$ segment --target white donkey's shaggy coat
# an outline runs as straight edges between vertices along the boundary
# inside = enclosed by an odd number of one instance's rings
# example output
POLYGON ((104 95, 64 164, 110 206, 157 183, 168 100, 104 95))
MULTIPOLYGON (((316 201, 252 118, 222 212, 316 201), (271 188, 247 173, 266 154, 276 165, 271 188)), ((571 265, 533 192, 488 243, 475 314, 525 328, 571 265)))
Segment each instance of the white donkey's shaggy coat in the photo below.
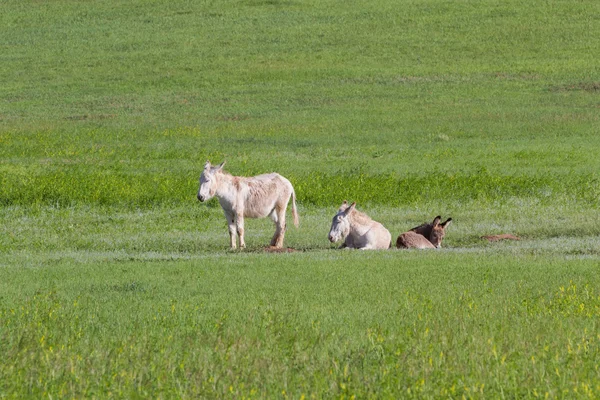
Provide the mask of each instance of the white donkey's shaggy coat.
POLYGON ((340 248, 373 249, 389 249, 391 246, 391 234, 382 224, 373 220, 365 214, 355 209, 356 204, 355 202, 348 206, 347 201, 344 201, 333 219, 328 238, 333 243, 344 239, 344 242, 340 248))
POLYGON ((208 160, 200 177, 200 185, 197 197, 201 201, 207 201, 216 195, 222 207, 229 227, 230 247, 235 250, 238 235, 240 248, 245 248, 244 231, 244 218, 260 218, 268 216, 275 222, 276 230, 270 245, 279 248, 283 247, 286 224, 286 209, 291 196, 292 200, 292 211, 295 227, 299 224, 296 202, 295 192, 290 181, 277 173, 273 173, 249 177, 232 176, 222 170, 224 163, 213 167, 208 160))

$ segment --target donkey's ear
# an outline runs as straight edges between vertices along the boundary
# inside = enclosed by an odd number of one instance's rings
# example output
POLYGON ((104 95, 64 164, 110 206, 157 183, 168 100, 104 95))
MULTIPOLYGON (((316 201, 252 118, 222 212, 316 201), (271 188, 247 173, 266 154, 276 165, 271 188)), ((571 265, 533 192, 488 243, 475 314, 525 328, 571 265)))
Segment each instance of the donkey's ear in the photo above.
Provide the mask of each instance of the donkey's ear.
POLYGON ((338 212, 341 212, 345 211, 348 207, 348 205, 347 200, 344 200, 340 207, 339 206, 338 212))
POLYGON ((353 202, 345 211, 346 214, 348 214, 354 210, 356 205, 356 202, 353 202))
POLYGON ((223 166, 225 165, 225 161, 223 161, 220 165, 216 167, 216 171, 218 171, 222 170, 223 166))
POLYGON ((439 215, 435 217, 432 223, 433 226, 437 226, 440 223, 441 219, 441 215, 440 217, 439 215))
POLYGON ((449 225, 451 224, 452 220, 452 218, 448 218, 448 219, 440 225, 444 228, 445 228, 449 225))
POLYGON ((211 164, 209 160, 207 160, 204 166, 205 171, 206 170, 211 168, 211 164))

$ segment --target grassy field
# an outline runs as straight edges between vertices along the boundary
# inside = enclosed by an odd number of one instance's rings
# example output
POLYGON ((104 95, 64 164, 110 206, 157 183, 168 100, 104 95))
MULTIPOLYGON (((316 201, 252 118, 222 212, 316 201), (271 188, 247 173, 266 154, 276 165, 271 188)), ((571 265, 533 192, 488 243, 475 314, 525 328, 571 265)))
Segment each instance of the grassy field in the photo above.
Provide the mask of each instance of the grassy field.
POLYGON ((1 321, 3 354, 0 389, 5 396, 56 397, 315 397, 539 397, 596 397, 598 378, 600 292, 596 261, 507 255, 502 252, 438 252, 426 254, 394 251, 377 253, 314 251, 309 254, 208 254, 193 260, 99 261, 61 260, 46 268, 25 268, 3 271, 1 321))
POLYGON ((215 1, 6 1, 0 17, 0 398, 482 398, 600 398, 599 352, 600 168, 600 4, 596 1, 508 1, 379 0, 363 2, 261 0, 215 1), (287 230, 286 245, 298 251, 284 254, 264 253, 274 229, 268 220, 246 221, 247 251, 229 251, 226 225, 217 201, 201 204, 195 198, 200 170, 206 160, 227 162, 226 169, 237 176, 276 171, 291 179, 297 191, 301 226, 287 230), (331 218, 345 198, 398 234, 439 214, 453 219, 441 251, 340 252, 326 240, 331 218), (480 235, 514 233, 521 241, 488 243, 480 235))

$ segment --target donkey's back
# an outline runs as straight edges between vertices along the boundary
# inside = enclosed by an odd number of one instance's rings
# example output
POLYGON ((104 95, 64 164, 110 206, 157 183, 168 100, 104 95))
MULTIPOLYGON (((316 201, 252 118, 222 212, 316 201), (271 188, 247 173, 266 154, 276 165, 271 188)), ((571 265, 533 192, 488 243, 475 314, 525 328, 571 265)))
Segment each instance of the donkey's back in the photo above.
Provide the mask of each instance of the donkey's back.
POLYGON ((235 177, 238 181, 233 184, 240 193, 243 200, 243 211, 244 217, 253 218, 260 218, 273 214, 277 215, 285 211, 290 200, 292 197, 292 212, 294 220, 294 224, 298 226, 299 220, 295 203, 295 193, 292 184, 288 179, 277 173, 271 173, 248 177, 235 177))
POLYGON ((426 237, 422 235, 411 230, 402 234, 397 238, 396 245, 397 248, 405 248, 428 249, 434 249, 435 247, 426 237))

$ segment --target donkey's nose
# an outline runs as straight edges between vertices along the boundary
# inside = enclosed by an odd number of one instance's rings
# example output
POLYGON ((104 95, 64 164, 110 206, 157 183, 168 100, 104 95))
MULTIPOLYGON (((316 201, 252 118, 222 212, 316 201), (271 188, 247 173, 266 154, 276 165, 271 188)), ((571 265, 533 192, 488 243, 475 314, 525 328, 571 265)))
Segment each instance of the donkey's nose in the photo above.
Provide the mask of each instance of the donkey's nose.
POLYGON ((204 202, 205 199, 204 196, 203 196, 199 194, 198 193, 197 197, 199 201, 204 202))
POLYGON ((329 235, 328 238, 330 242, 331 242, 335 241, 333 240, 333 236, 331 235, 329 235))

